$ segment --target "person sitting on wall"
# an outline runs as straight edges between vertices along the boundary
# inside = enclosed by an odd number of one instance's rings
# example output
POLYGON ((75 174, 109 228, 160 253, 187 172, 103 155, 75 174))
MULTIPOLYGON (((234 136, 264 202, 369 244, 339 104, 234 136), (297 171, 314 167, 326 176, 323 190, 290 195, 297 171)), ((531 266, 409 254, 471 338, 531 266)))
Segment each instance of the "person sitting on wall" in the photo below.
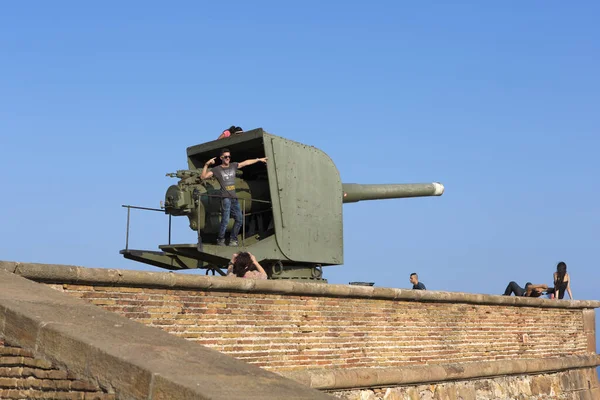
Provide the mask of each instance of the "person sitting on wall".
POLYGON ((505 296, 509 296, 514 293, 516 297, 517 296, 530 297, 540 297, 544 292, 548 290, 548 285, 542 284, 535 285, 530 282, 526 282, 525 288, 520 287, 515 281, 511 281, 508 285, 504 293, 505 296))
POLYGON ((554 274, 554 299, 563 299, 565 296, 565 292, 569 293, 569 298, 573 301, 573 295, 571 292, 571 279, 567 271, 567 265, 562 261, 556 265, 556 271, 554 274))
POLYGON ((223 139, 231 136, 234 135, 240 134, 244 132, 242 128, 240 127, 235 126, 231 126, 229 129, 225 130, 219 135, 218 139, 223 139))
POLYGON ((234 162, 230 162, 232 156, 228 148, 223 148, 220 153, 221 165, 215 167, 208 171, 208 166, 215 164, 215 156, 205 163, 201 175, 201 179, 207 179, 214 176, 221 186, 220 194, 221 198, 221 222, 217 240, 217 245, 225 245, 225 241, 224 237, 231 214, 232 213, 235 222, 231 232, 229 246, 238 246, 237 236, 242 225, 243 216, 235 189, 235 182, 236 170, 259 162, 267 163, 267 157, 246 160, 240 163, 234 162))
POLYGON ((227 276, 231 276, 243 278, 258 279, 267 279, 267 274, 254 255, 248 252, 242 252, 233 254, 228 266, 227 276))
POLYGON ((557 271, 553 274, 554 285, 555 299, 563 299, 566 291, 569 295, 569 299, 573 300, 573 298, 570 286, 570 277, 567 271, 567 264, 561 261, 557 265, 557 271))
POLYGON ((426 289, 425 285, 421 282, 420 283, 418 277, 417 273, 412 273, 409 279, 410 281, 413 285, 413 289, 418 290, 426 290, 426 289))

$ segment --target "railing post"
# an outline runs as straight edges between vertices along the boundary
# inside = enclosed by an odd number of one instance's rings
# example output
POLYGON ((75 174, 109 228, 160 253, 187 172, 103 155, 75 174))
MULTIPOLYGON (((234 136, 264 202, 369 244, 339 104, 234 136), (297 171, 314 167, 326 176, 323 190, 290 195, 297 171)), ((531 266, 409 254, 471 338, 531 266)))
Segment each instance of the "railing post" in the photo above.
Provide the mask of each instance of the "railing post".
POLYGON ((171 226, 172 222, 171 220, 172 216, 173 215, 169 214, 169 220, 168 237, 168 244, 171 245, 171 226))
POLYGON ((242 246, 245 246, 245 207, 246 202, 245 204, 246 199, 242 199, 243 203, 243 210, 242 229, 242 246))
POLYGON ((126 245, 125 250, 128 250, 128 242, 129 234, 130 216, 130 208, 131 207, 127 206, 127 220, 126 237, 126 245))

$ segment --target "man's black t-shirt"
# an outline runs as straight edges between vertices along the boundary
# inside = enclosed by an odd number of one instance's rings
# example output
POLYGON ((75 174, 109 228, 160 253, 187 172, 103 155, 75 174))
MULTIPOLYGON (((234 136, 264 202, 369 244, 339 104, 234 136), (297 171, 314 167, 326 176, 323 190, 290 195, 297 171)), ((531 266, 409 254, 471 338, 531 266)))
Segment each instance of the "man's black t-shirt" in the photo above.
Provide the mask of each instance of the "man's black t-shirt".
POLYGON ((426 289, 425 285, 421 282, 416 283, 418 284, 413 285, 413 289, 418 290, 426 290, 426 289))
POLYGON ((220 193, 222 197, 226 197, 235 199, 237 196, 235 192, 235 181, 236 171, 238 168, 238 162, 232 162, 226 168, 221 165, 211 169, 211 171, 219 183, 221 187, 220 193))

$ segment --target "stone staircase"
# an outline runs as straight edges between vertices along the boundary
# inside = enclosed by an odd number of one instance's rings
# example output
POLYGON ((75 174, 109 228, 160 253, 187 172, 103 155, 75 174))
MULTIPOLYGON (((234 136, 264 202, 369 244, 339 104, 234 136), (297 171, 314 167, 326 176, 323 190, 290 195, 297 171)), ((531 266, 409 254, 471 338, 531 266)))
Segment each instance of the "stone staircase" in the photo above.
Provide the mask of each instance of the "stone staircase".
POLYGON ((68 372, 54 367, 50 362, 35 357, 31 351, 6 344, 3 339, 0 339, 0 399, 44 399, 67 400, 113 400, 117 398, 112 394, 108 394, 103 391, 95 384, 77 379, 68 372))

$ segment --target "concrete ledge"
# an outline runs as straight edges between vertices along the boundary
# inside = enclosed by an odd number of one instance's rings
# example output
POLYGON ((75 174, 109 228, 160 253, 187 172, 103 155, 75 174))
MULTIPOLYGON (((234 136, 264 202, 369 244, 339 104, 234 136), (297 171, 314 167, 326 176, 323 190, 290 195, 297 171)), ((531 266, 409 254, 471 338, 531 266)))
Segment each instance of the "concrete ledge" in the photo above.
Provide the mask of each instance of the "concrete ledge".
POLYGON ((412 365, 399 368, 370 368, 285 371, 279 372, 279 374, 316 389, 324 390, 369 388, 398 386, 410 384, 422 384, 449 381, 495 377, 509 375, 532 374, 554 372, 579 368, 600 367, 600 356, 595 355, 554 358, 511 360, 484 362, 470 362, 447 364, 425 365, 412 365))
MULTIPOLYGON (((327 395, 276 374, 248 364, 218 352, 155 328, 148 327, 71 296, 4 270, 0 270, 0 333, 6 341, 34 351, 36 356, 51 361, 56 365, 61 366, 78 376, 96 380, 99 385, 123 400, 192 399, 324 399, 330 399, 327 395)), ((62 271, 76 272, 83 269, 63 269, 62 271)), ((108 276, 119 275, 113 270, 108 276)))
POLYGON ((585 309, 600 308, 600 301, 590 300, 551 300, 547 299, 451 292, 427 291, 347 285, 317 284, 298 281, 256 280, 179 274, 170 272, 147 272, 127 270, 89 268, 59 265, 24 263, 0 261, 0 268, 38 282, 51 283, 67 283, 84 285, 123 286, 204 290, 267 293, 303 296, 340 297, 385 299, 407 301, 456 303, 488 305, 523 306, 532 307, 574 309, 585 309))

